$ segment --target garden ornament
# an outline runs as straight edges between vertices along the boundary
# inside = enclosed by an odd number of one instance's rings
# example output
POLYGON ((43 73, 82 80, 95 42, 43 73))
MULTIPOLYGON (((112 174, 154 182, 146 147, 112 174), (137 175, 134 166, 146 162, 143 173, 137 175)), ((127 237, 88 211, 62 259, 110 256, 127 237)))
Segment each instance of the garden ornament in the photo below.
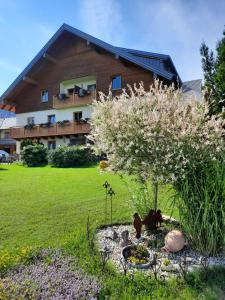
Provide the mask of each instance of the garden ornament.
POLYGON ((142 224, 147 225, 145 226, 149 229, 148 230, 152 231, 150 230, 155 230, 156 228, 156 223, 155 214, 156 214, 154 210, 150 210, 148 214, 144 219, 142 222, 142 224))
POLYGON ((107 223, 107 205, 108 195, 108 191, 110 187, 110 185, 106 180, 104 184, 103 183, 103 188, 105 188, 105 223, 107 223))
POLYGON ((120 245, 121 247, 125 247, 132 244, 131 240, 129 238, 129 232, 130 231, 126 230, 122 232, 121 235, 122 241, 120 245))
POLYGON ((155 212, 155 216, 156 226, 157 226, 161 227, 163 220, 161 213, 161 210, 157 210, 156 214, 155 212))
POLYGON ((135 213, 133 216, 134 219, 133 224, 134 227, 136 231, 136 237, 138 240, 141 236, 142 221, 138 213, 135 213))
POLYGON ((172 230, 166 235, 165 240, 165 246, 160 250, 167 252, 177 252, 183 249, 183 248, 185 244, 185 240, 184 236, 182 232, 178 230, 172 230))
POLYGON ((109 194, 110 200, 110 212, 111 218, 110 216, 111 223, 112 225, 112 199, 114 195, 115 197, 115 193, 114 190, 110 187, 108 191, 107 192, 108 196, 109 194))

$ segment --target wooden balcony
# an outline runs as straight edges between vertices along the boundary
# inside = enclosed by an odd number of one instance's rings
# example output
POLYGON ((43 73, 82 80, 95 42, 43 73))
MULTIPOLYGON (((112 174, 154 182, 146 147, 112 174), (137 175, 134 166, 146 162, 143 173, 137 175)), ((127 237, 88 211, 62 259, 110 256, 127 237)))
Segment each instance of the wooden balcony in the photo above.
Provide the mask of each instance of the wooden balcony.
POLYGON ((84 95, 86 96, 81 97, 77 94, 66 95, 68 96, 66 98, 62 100, 57 97, 58 96, 53 96, 53 108, 58 109, 65 108, 82 106, 86 105, 90 105, 96 97, 96 91, 91 91, 90 94, 84 95))
POLYGON ((90 125, 86 123, 82 124, 80 124, 76 122, 71 121, 70 123, 62 125, 58 124, 53 124, 49 127, 42 127, 38 125, 37 125, 31 129, 26 129, 23 127, 17 127, 11 128, 11 137, 14 139, 36 138, 47 137, 57 136, 64 135, 81 134, 85 134, 89 133, 90 129, 90 125))

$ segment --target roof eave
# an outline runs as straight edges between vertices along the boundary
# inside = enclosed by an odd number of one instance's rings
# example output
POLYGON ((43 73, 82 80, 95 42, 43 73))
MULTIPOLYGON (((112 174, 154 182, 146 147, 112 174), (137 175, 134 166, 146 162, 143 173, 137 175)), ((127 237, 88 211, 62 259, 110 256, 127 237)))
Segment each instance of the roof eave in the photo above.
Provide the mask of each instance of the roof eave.
MULTIPOLYGON (((20 74, 13 82, 3 94, 1 95, 0 100, 3 103, 8 94, 11 92, 22 79, 31 69, 36 62, 43 57, 43 55, 48 49, 65 30, 84 39, 100 47, 113 54, 115 54, 122 58, 127 60, 145 69, 165 78, 169 80, 173 80, 174 74, 168 72, 164 72, 158 69, 150 67, 136 60, 134 57, 119 50, 115 47, 92 36, 70 26, 64 23, 52 37, 37 54, 20 74)), ((169 57, 171 61, 172 62, 171 58, 169 57)))

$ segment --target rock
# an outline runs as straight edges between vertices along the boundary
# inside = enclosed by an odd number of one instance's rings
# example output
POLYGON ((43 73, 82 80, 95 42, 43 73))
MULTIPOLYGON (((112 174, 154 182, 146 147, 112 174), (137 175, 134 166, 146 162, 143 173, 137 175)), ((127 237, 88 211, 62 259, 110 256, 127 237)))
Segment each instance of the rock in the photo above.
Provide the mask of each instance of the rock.
POLYGON ((108 229, 105 235, 105 237, 114 241, 118 240, 119 237, 117 233, 114 229, 108 229))
POLYGON ((166 266, 162 264, 161 269, 162 271, 171 272, 175 272, 175 273, 179 272, 180 268, 178 264, 171 264, 167 266, 166 266))
POLYGON ((128 230, 124 230, 124 232, 123 230, 121 234, 122 242, 120 244, 121 247, 125 247, 132 244, 132 242, 129 238, 129 232, 128 230))
POLYGON ((171 224, 177 226, 179 225, 179 222, 175 219, 171 217, 166 215, 162 215, 163 222, 169 224, 171 224))

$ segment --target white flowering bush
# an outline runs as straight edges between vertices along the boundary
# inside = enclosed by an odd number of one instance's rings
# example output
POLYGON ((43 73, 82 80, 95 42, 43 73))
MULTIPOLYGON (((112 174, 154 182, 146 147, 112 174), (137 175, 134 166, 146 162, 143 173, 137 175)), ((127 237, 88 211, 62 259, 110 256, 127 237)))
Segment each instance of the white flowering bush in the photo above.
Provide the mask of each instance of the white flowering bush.
POLYGON ((113 98, 110 92, 109 95, 100 94, 100 101, 96 101, 94 105, 94 111, 92 117, 92 130, 89 138, 94 142, 94 147, 97 154, 106 153, 112 170, 119 172, 124 171, 130 174, 138 175, 144 182, 150 178, 155 182, 161 181, 166 182, 174 182, 185 177, 187 168, 194 167, 201 162, 205 163, 205 159, 210 160, 216 159, 223 148, 224 143, 221 138, 224 133, 223 124, 223 119, 215 116, 207 119, 208 109, 207 105, 198 103, 194 98, 187 102, 182 101, 182 94, 180 90, 176 90, 173 86, 168 87, 163 85, 159 81, 155 81, 154 86, 151 86, 149 91, 145 91, 142 84, 138 87, 129 88, 128 92, 124 91, 120 96, 113 98))
POLYGON ((153 183, 155 188, 155 210, 157 206, 157 188, 158 182, 171 183, 175 186, 179 184, 193 171, 206 166, 209 162, 217 160, 224 148, 224 121, 222 117, 218 116, 214 116, 208 117, 209 107, 204 103, 200 103, 193 97, 185 101, 182 98, 182 91, 171 86, 165 86, 158 81, 155 81, 148 91, 145 91, 142 84, 132 87, 128 86, 127 90, 123 90, 122 94, 113 98, 111 92, 107 96, 100 92, 100 99, 94 103, 94 109, 91 122, 92 129, 89 137, 94 143, 94 148, 97 154, 105 153, 108 158, 111 170, 118 172, 124 172, 135 175, 144 182, 150 179, 153 183))

